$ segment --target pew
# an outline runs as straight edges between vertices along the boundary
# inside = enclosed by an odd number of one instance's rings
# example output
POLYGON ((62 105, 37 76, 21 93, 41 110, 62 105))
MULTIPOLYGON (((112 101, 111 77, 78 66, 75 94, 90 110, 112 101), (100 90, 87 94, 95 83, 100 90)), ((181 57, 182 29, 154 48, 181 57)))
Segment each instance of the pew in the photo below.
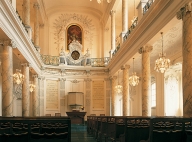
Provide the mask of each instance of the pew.
POLYGON ((70 118, 66 117, 56 117, 50 118, 52 117, 0 117, 0 141, 3 142, 10 142, 14 141, 27 142, 69 142, 71 141, 71 122, 70 118))
MULTIPOLYGON (((116 142, 114 141, 123 142, 192 142, 192 118, 172 117, 134 117, 128 116, 130 117, 123 116, 125 117, 115 116, 96 116, 97 118, 98 119, 94 118, 94 121, 95 119, 97 125, 88 125, 92 128, 89 129, 94 129, 95 134, 93 135, 97 140, 99 142, 116 142)), ((90 117, 88 117, 87 121, 89 121, 90 117)))
POLYGON ((173 118, 173 117, 168 118, 164 117, 162 118, 158 117, 160 118, 155 118, 151 119, 151 127, 150 140, 153 142, 161 142, 159 141, 168 142, 183 142, 183 131, 184 133, 183 126, 183 119, 179 118, 173 118))

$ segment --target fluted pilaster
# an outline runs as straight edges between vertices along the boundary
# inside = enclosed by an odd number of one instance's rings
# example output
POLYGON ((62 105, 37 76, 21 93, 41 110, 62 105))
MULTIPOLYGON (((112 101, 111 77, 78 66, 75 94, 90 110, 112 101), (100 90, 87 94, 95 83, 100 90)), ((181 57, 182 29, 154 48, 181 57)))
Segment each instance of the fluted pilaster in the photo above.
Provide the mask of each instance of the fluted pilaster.
POLYGON ((116 116, 117 114, 117 110, 116 106, 117 102, 117 98, 115 90, 116 82, 117 77, 116 76, 112 76, 114 77, 111 77, 112 83, 112 87, 111 100, 111 114, 112 116, 116 116))
POLYGON ((24 79, 22 87, 22 116, 29 116, 29 109, 30 103, 30 99, 29 94, 30 96, 29 89, 29 67, 27 63, 23 64, 22 65, 22 69, 23 67, 22 71, 24 76, 24 79))
POLYGON ((192 71, 191 73, 192 67, 192 29, 192 2, 189 2, 189 3, 184 6, 186 7, 181 8, 181 9, 177 14, 177 18, 183 20, 183 47, 182 51, 183 57, 183 67, 182 71, 183 87, 183 116, 186 117, 191 117, 192 115, 192 93, 191 89, 192 83, 192 71))
POLYGON ((152 46, 145 46, 139 49, 141 55, 142 53, 142 116, 151 116, 151 82, 150 65, 150 53, 152 50, 152 46))
POLYGON ((10 117, 13 116, 13 61, 12 48, 14 45, 13 41, 9 40, 5 40, 7 41, 0 41, 3 43, 2 60, 2 116, 6 117, 10 117))
POLYGON ((39 95, 39 89, 38 76, 37 75, 33 75, 34 80, 35 90, 33 92, 32 102, 33 104, 32 103, 33 110, 32 108, 33 112, 33 116, 40 116, 40 107, 39 98, 40 100, 39 95))
POLYGON ((123 116, 129 116, 129 71, 128 71, 130 67, 129 65, 125 65, 120 68, 123 70, 123 95, 122 93, 123 97, 122 97, 123 99, 123 116))

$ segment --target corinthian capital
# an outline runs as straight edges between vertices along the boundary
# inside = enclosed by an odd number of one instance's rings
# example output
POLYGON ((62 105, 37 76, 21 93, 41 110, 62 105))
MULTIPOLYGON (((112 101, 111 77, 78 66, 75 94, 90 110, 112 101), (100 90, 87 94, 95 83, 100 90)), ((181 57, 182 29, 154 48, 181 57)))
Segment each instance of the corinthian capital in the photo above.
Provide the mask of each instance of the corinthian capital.
POLYGON ((151 52, 153 48, 152 46, 147 45, 145 46, 144 46, 140 48, 139 48, 138 52, 141 54, 145 52, 151 52))
POLYGON ((185 6, 180 9, 181 10, 177 12, 177 18, 178 20, 183 19, 184 14, 188 13, 186 12, 191 12, 192 10, 192 2, 188 2, 190 3, 185 4, 185 6))
POLYGON ((11 46, 12 48, 16 48, 17 45, 16 44, 13 40, 0 40, 0 43, 4 46, 11 46))

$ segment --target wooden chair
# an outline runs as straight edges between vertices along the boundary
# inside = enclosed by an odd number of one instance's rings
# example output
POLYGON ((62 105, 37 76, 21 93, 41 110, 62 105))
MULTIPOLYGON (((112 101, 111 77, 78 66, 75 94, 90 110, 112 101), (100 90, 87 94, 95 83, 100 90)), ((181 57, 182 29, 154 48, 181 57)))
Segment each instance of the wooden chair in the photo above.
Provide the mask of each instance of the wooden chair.
POLYGON ((55 116, 61 116, 61 113, 55 113, 55 116))

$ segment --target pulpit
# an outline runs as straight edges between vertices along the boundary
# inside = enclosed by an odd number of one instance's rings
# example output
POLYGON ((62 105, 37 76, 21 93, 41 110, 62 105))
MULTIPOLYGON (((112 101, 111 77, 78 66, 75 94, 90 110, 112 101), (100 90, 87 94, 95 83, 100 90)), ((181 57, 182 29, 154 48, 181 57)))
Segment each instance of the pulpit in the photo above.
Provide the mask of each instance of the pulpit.
POLYGON ((73 111, 71 112, 67 112, 65 113, 69 116, 67 117, 70 117, 71 121, 71 124, 84 124, 84 117, 86 114, 86 112, 73 111))

